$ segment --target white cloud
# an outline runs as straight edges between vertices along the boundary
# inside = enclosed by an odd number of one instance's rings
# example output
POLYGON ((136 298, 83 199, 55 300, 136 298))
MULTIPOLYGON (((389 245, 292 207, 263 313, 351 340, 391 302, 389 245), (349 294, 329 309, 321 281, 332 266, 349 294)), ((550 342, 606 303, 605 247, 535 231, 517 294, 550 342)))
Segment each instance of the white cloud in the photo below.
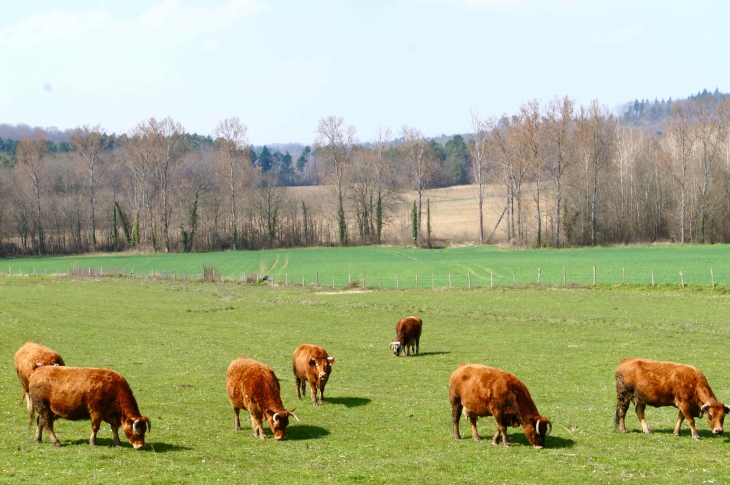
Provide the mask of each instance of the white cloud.
POLYGON ((216 40, 208 40, 203 43, 203 48, 204 50, 209 51, 215 50, 218 46, 218 41, 216 40))

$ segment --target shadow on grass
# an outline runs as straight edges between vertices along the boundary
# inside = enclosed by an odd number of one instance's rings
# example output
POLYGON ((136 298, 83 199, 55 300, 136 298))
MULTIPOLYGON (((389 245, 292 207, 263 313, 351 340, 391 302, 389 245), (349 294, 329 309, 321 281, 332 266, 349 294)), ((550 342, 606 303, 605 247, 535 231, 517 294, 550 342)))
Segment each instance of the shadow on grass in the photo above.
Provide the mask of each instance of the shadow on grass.
MULTIPOLYGON (((571 439, 568 439, 552 435, 547 435, 545 442, 545 449, 556 449, 571 448, 575 445, 575 441, 571 439)), ((527 439, 523 433, 518 433, 512 434, 508 433, 509 440, 512 445, 517 445, 530 447, 534 446, 527 439)), ((482 437, 483 440, 488 440, 491 442, 493 435, 486 437, 482 437)), ((501 439, 498 446, 503 446, 501 439)))
POLYGON ((325 404, 343 405, 348 408, 363 406, 369 404, 372 400, 368 398, 352 397, 340 397, 338 398, 326 397, 325 404))
MULTIPOLYGON (((162 453, 180 451, 190 450, 193 448, 160 442, 147 442, 145 448, 138 451, 153 451, 158 453, 162 453)), ((97 437, 97 448, 115 448, 113 438, 106 439, 97 437)), ((79 446, 84 445, 89 446, 88 439, 79 439, 66 442, 61 444, 70 446, 74 445, 79 446)), ((136 451, 129 442, 122 440, 122 449, 136 451)))
POLYGON ((446 351, 433 351, 431 352, 422 352, 418 354, 411 354, 412 357, 419 357, 435 355, 442 355, 449 354, 452 352, 446 351))
MULTIPOLYGON (((702 439, 711 439, 722 438, 726 441, 730 440, 730 435, 726 433, 719 436, 715 435, 712 431, 706 430, 698 429, 698 433, 702 439)), ((669 435, 673 435, 674 431, 674 428, 662 428, 660 429, 651 429, 652 434, 669 435)), ((691 430, 688 428, 681 430, 678 439, 691 439, 691 430)), ((643 434, 643 432, 640 428, 639 430, 628 430, 628 433, 635 433, 643 434)))
POLYGON ((294 441, 316 439, 326 436, 330 434, 328 430, 317 426, 297 424, 286 428, 286 440, 290 440, 294 441))

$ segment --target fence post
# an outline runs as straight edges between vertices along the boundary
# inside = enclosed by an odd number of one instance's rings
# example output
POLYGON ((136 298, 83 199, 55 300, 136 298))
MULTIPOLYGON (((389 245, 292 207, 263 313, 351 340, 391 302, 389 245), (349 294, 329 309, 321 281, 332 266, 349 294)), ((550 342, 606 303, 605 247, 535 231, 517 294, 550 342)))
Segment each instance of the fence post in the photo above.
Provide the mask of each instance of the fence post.
POLYGON ((655 285, 654 270, 652 267, 651 274, 651 282, 653 288, 655 285))
POLYGON ((305 278, 303 274, 302 275, 302 287, 305 287, 305 278))
POLYGON ((625 270, 624 266, 623 268, 622 266, 622 273, 623 281, 623 285, 626 285, 625 270))
POLYGON ((319 274, 320 273, 316 272, 316 286, 319 287, 319 274))
POLYGON ((100 266, 100 274, 102 278, 103 276, 103 266, 100 266))
POLYGON ((468 271, 468 287, 470 288, 472 287, 470 274, 468 271))
POLYGON ((332 276, 332 287, 334 290, 335 286, 335 278, 333 274, 332 276))
POLYGON ((449 288, 452 288, 452 282, 451 275, 450 272, 448 276, 449 278, 449 288))
POLYGON ((537 281, 538 287, 541 283, 541 268, 538 268, 538 276, 537 281))
POLYGON ((36 269, 34 266, 33 271, 33 276, 36 276, 36 269))
POLYGON ((513 270, 513 286, 517 285, 516 284, 516 272, 514 268, 513 270))
POLYGON ((382 284, 382 275, 383 274, 379 275, 380 288, 382 289, 383 285, 382 284))
POLYGON ((490 287, 493 287, 493 272, 490 272, 490 287))
POLYGON ((596 268, 594 265, 593 270, 593 286, 597 285, 596 284, 596 268))
POLYGON ((416 289, 420 288, 419 287, 418 280, 418 274, 415 275, 416 281, 416 289))
POLYGON ((432 286, 431 284, 432 291, 434 288, 434 275, 432 272, 432 276, 431 280, 432 286))
POLYGON ((396 286, 398 290, 399 288, 399 279, 397 273, 396 275, 396 286))
POLYGON ((714 274, 712 268, 710 268, 711 276, 712 286, 714 289, 715 285, 714 278, 714 274))
POLYGON ((352 274, 348 273, 348 286, 352 285, 351 284, 351 275, 352 274))
POLYGON ((681 282, 681 286, 684 287, 684 279, 683 268, 680 269, 681 282))
POLYGON ((563 281, 564 286, 567 286, 567 276, 566 269, 564 266, 563 270, 564 282, 563 281))
POLYGON ((88 275, 91 276, 91 269, 89 266, 88 271, 88 275))

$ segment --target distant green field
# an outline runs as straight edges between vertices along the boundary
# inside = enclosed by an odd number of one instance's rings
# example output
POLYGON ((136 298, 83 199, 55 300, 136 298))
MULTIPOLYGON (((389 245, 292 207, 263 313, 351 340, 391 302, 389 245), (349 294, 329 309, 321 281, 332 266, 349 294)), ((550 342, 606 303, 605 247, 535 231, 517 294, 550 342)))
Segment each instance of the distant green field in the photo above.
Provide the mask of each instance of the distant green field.
MULTIPOLYGON (((728 350, 730 297, 726 289, 554 287, 353 292, 216 283, 102 278, 2 277, 0 285, 0 483, 110 483, 196 484, 200 483, 295 484, 487 483, 568 484, 601 483, 724 483, 730 475, 730 437, 712 437, 705 419, 697 420, 702 441, 692 441, 686 424, 679 439, 672 435, 677 413, 674 408, 648 409, 646 416, 655 434, 643 435, 632 409, 627 419, 628 435, 614 432, 615 370, 622 357, 639 356, 691 363, 704 371, 719 400, 730 400, 730 354, 728 350), (113 368, 127 377, 143 412, 153 420, 147 451, 135 452, 123 437, 123 449, 114 449, 108 424, 102 424, 97 448, 89 448, 90 421, 59 421, 55 429, 63 447, 34 443, 12 363, 13 353, 27 340, 44 343, 60 352, 69 365, 113 368), (482 442, 452 440, 447 388, 449 377, 461 361, 498 366, 518 375, 527 385, 540 411, 555 424, 544 451, 533 450, 520 428, 509 429, 512 449, 489 444, 495 427, 492 417, 478 420, 482 442), (296 407, 301 423, 290 424, 286 442, 253 438, 248 418, 242 417, 242 431, 233 431, 233 414, 225 392, 225 372, 231 360, 243 354, 269 364, 280 377, 284 406, 296 407), (308 398, 297 402, 291 367, 292 351, 302 342, 321 344, 337 359, 323 405, 314 409, 308 398), (388 347, 397 318, 416 313, 425 320, 420 356, 393 358, 388 347)), ((398 254, 429 255, 450 253, 415 251, 398 254)), ((462 420, 462 436, 469 437, 469 425, 462 420)))
POLYGON ((388 247, 360 247, 293 249, 184 254, 116 254, 64 257, 11 259, 0 260, 0 269, 3 273, 46 274, 92 269, 95 274, 102 270, 109 272, 134 272, 136 276, 148 275, 152 272, 173 277, 198 278, 204 266, 215 269, 217 276, 240 279, 245 274, 252 277, 267 275, 278 282, 301 285, 303 276, 306 285, 316 284, 318 273, 320 286, 332 286, 343 287, 352 282, 372 287, 389 287, 411 288, 416 286, 416 276, 420 288, 430 288, 432 284, 437 287, 449 287, 449 274, 453 287, 479 286, 525 285, 537 282, 539 269, 542 284, 562 284, 564 280, 568 283, 592 284, 595 266, 597 284, 615 285, 625 283, 631 285, 650 285, 653 271, 656 284, 680 285, 683 269, 685 285, 711 285, 711 268, 717 284, 730 285, 730 245, 694 246, 662 245, 573 249, 507 250, 492 246, 453 248, 434 250, 388 247))

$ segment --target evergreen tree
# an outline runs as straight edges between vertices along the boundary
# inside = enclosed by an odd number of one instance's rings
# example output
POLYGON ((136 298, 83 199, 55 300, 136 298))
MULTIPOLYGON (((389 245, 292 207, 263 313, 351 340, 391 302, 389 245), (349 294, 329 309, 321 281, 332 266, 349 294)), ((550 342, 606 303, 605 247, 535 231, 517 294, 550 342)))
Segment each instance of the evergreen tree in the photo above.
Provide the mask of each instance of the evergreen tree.
POLYGON ((296 166, 296 170, 301 173, 302 173, 308 160, 308 156, 310 155, 311 151, 311 150, 310 146, 305 146, 304 150, 300 156, 297 160, 296 166))
POLYGON ((416 201, 414 201, 413 207, 411 212, 412 226, 412 237, 414 245, 418 246, 418 213, 416 201))
POLYGON ((274 163, 273 157, 267 147, 264 145, 262 150, 258 157, 258 163, 262 170, 262 171, 266 172, 270 170, 273 166, 273 161, 274 163))

